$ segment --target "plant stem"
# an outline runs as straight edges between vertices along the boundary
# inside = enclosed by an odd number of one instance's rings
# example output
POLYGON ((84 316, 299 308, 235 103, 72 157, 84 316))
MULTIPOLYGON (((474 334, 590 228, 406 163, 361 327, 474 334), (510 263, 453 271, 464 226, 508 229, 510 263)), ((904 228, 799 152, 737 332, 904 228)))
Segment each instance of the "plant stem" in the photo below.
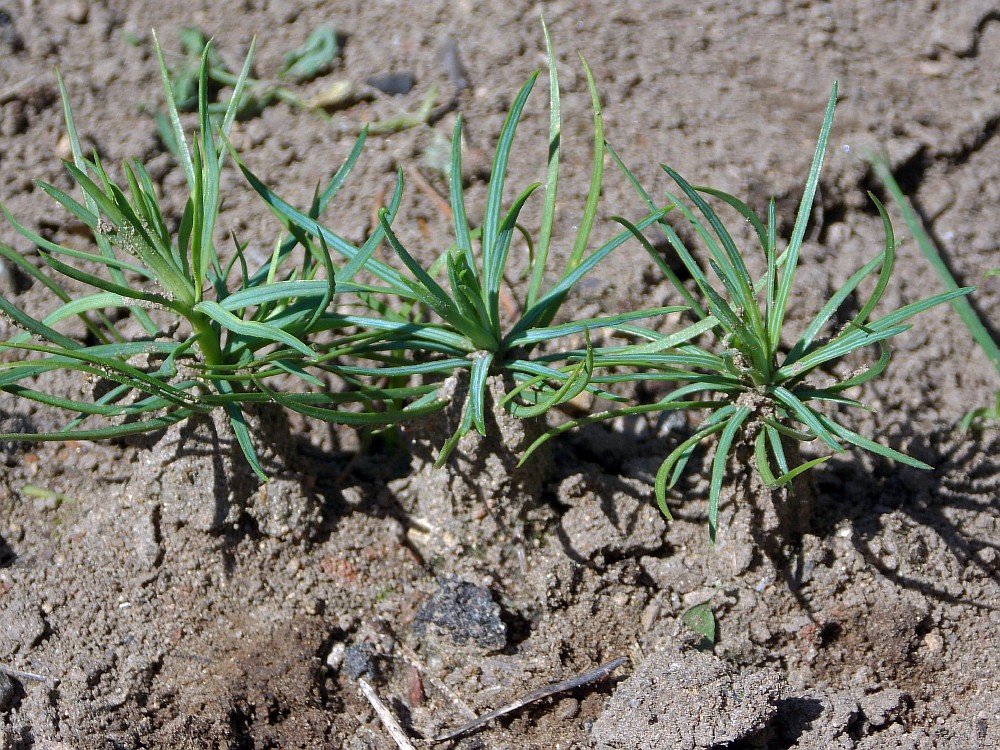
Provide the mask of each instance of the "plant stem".
POLYGON ((211 319, 200 313, 192 313, 188 318, 194 331, 199 348, 204 358, 205 364, 210 367, 227 363, 221 347, 219 336, 212 323, 211 319))

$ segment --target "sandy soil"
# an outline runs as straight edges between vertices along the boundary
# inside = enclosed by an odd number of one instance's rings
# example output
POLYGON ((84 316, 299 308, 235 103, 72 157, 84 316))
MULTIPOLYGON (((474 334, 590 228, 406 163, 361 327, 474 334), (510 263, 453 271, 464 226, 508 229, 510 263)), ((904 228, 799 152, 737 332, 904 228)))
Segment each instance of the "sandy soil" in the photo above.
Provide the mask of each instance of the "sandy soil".
MULTIPOLYGON (((378 444, 363 454, 353 433, 295 420, 284 426, 292 450, 273 455, 277 479, 261 491, 233 464, 231 443, 207 422, 126 444, 3 445, 0 457, 0 666, 44 678, 0 674, 0 748, 395 748, 357 685, 368 679, 414 737, 432 737, 529 692, 624 655, 629 660, 609 678, 524 708, 451 745, 458 748, 991 748, 1000 744, 1000 434, 952 429, 966 409, 989 403, 1000 383, 950 310, 928 313, 896 345, 892 368, 863 394, 878 410, 850 424, 936 466, 929 474, 856 454, 841 455, 816 469, 817 504, 796 565, 772 580, 724 573, 707 543, 705 481, 687 482, 669 525, 651 502, 651 473, 684 424, 637 424, 581 430, 554 446, 554 470, 533 510, 528 565, 514 555, 492 568, 472 550, 428 556, 409 510, 414 489, 407 455, 378 444), (715 647, 702 653, 680 615, 708 600, 719 625, 715 647), (62 494, 48 499, 25 492, 27 484, 62 494)), ((586 192, 591 134, 586 84, 575 53, 586 55, 602 93, 608 138, 650 189, 665 189, 664 161, 692 180, 741 195, 760 211, 776 195, 782 229, 789 230, 831 84, 838 78, 841 98, 793 315, 798 321, 878 249, 880 224, 864 193, 875 185, 862 155, 881 145, 962 282, 981 285, 973 301, 986 315, 1000 307, 1000 280, 981 273, 1000 264, 995 217, 1000 200, 1000 22, 1000 6, 986 1, 882 3, 779 0, 704 3, 564 0, 544 6, 560 61, 567 126, 557 245, 565 246, 586 192)), ((326 218, 353 242, 363 240, 401 162, 441 191, 444 181, 426 166, 462 110, 469 140, 470 215, 483 208, 488 153, 517 87, 545 61, 538 5, 528 2, 274 2, 206 3, 7 0, 0 8, 0 198, 15 217, 62 241, 76 231, 31 181, 69 186, 58 159, 66 153, 53 66, 66 78, 83 138, 110 164, 135 156, 148 163, 173 214, 182 174, 159 142, 151 115, 161 102, 149 28, 173 51, 182 25, 201 26, 233 67, 259 34, 255 70, 266 79, 317 24, 332 24, 343 35, 343 57, 330 74, 301 87, 307 97, 340 80, 409 70, 417 83, 409 94, 354 104, 329 120, 278 103, 238 126, 234 140, 252 169, 298 206, 348 155, 357 125, 415 109, 436 85, 444 109, 433 124, 371 139, 353 178, 326 218), (458 45, 469 85, 461 89, 440 54, 449 37, 458 45)), ((571 304, 580 315, 676 301, 637 247, 628 247, 579 289, 571 304)), ((279 229, 236 173, 228 172, 220 230, 250 240, 250 253, 267 254, 279 229)), ((407 244, 438 253, 450 226, 427 192, 410 179, 398 226, 407 244)), ((544 85, 529 102, 512 168, 517 182, 542 179, 547 119, 544 85)), ((912 241, 904 241, 885 305, 898 305, 938 291, 935 278, 912 241)), ((615 232, 610 216, 641 211, 626 185, 609 167, 596 240, 615 232)), ((51 428, 51 416, 1 394, 0 429, 51 428)), ((15 277, 0 274, 3 293, 37 315, 44 298, 15 277)), ((5 224, 0 239, 30 255, 34 249, 5 224)))

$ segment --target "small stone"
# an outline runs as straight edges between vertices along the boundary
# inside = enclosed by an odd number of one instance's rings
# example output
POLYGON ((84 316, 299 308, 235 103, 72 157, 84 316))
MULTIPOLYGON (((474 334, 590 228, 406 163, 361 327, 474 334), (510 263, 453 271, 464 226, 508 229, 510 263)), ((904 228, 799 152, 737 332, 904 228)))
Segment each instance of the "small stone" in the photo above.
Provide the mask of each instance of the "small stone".
POLYGON ((899 721, 907 707, 909 696, 899 689, 890 688, 872 694, 866 695, 860 700, 860 708, 872 728, 878 729, 893 721, 899 721))
POLYGON ((35 511, 39 513, 44 513, 47 511, 53 511, 57 510, 60 504, 59 496, 55 493, 54 493, 35 498, 33 505, 35 511))
POLYGON ((15 696, 17 685, 13 679, 5 673, 0 672, 0 711, 4 711, 9 707, 15 696))
POLYGON ((576 717, 580 710, 580 704, 578 700, 574 698, 565 698, 556 705, 554 712, 556 718, 560 720, 567 721, 576 717))
POLYGON ((415 82, 415 78, 412 72, 406 71, 399 72, 391 72, 370 77, 365 80, 366 84, 386 94, 393 95, 403 95, 409 93, 412 89, 415 82))
POLYGON ((44 618, 44 612, 39 606, 27 603, 22 600, 14 600, 13 604, 6 611, 3 619, 0 623, 0 653, 15 653, 32 649, 38 645, 49 631, 48 626, 44 618))
POLYGON ((469 87, 469 77, 468 72, 461 58, 458 42, 453 37, 448 36, 442 45, 440 53, 441 66, 448 78, 457 90, 461 91, 469 87))
POLYGON ((89 17, 90 9, 89 4, 83 0, 72 0, 63 4, 61 11, 64 18, 72 23, 80 25, 86 23, 89 17))
POLYGON ((17 288, 17 281, 14 269, 6 262, 0 260, 0 292, 9 297, 15 295, 17 288))
POLYGON ((445 636, 453 645, 471 644, 486 651, 499 651, 507 645, 506 625, 502 622, 500 606, 493 600, 489 590, 471 583, 449 578, 442 584, 439 589, 417 613, 415 631, 419 636, 445 636))
POLYGON ((342 668, 349 677, 356 680, 362 677, 372 680, 376 670, 374 649, 371 644, 364 642, 346 647, 343 655, 342 668))
POLYGON ((335 642, 331 648, 326 658, 325 662, 331 671, 338 671, 345 660, 346 644, 342 642, 335 642))
POLYGON ((923 637, 922 642, 927 651, 933 654, 938 654, 942 652, 944 648, 944 640, 937 632, 929 632, 923 637))
POLYGON ((24 45, 23 40, 17 31, 14 19, 6 10, 0 8, 0 47, 5 48, 5 51, 15 52, 19 52, 24 49, 24 45))
POLYGON ((7 104, 0 112, 0 133, 7 137, 18 135, 23 133, 28 129, 30 122, 24 103, 15 99, 7 104))

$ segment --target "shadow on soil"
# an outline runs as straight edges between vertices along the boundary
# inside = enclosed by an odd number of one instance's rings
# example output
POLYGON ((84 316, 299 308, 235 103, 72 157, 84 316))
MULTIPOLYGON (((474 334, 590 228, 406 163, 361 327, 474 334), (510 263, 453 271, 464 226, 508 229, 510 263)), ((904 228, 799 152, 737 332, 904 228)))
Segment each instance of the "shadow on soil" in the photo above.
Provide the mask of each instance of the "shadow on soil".
MULTIPOLYGON (((839 520, 848 519, 855 531, 856 547, 868 564, 896 585, 948 603, 961 603, 981 609, 996 609, 982 602, 954 596, 947 591, 901 572, 896 565, 888 565, 877 542, 887 531, 887 518, 896 511, 911 521, 914 527, 927 529, 940 538, 959 569, 973 568, 1000 585, 1000 545, 995 541, 991 526, 979 526, 979 516, 996 517, 1000 509, 1000 484, 996 479, 1000 465, 1000 434, 996 430, 976 433, 943 427, 931 435, 917 436, 909 449, 910 454, 935 467, 933 471, 923 471, 879 460, 870 474, 857 462, 845 461, 817 472, 817 484, 827 497, 853 498, 848 502, 839 502, 815 509, 813 531, 820 536, 832 534, 839 520)), ((919 549, 898 551, 919 556, 927 552, 919 549)))

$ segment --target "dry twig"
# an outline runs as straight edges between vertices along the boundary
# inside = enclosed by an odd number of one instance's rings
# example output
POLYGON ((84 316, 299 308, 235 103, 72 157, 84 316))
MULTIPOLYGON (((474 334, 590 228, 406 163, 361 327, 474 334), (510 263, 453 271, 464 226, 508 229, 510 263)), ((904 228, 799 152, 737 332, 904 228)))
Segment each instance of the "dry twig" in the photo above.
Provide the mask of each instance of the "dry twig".
POLYGON ((52 680, 42 675, 15 669, 4 665, 0 663, 0 672, 20 680, 28 680, 47 683, 51 684, 52 680))
POLYGON ((570 691, 605 677, 625 662, 627 657, 619 657, 604 664, 563 681, 535 690, 504 706, 467 723, 448 733, 435 738, 429 742, 436 744, 453 739, 479 728, 500 717, 517 710, 529 704, 558 693, 570 691))
POLYGON ((396 720, 389 709, 380 700, 372 687, 363 679, 359 679, 359 685, 362 693, 370 703, 392 738, 401 750, 416 750, 403 729, 396 720))

